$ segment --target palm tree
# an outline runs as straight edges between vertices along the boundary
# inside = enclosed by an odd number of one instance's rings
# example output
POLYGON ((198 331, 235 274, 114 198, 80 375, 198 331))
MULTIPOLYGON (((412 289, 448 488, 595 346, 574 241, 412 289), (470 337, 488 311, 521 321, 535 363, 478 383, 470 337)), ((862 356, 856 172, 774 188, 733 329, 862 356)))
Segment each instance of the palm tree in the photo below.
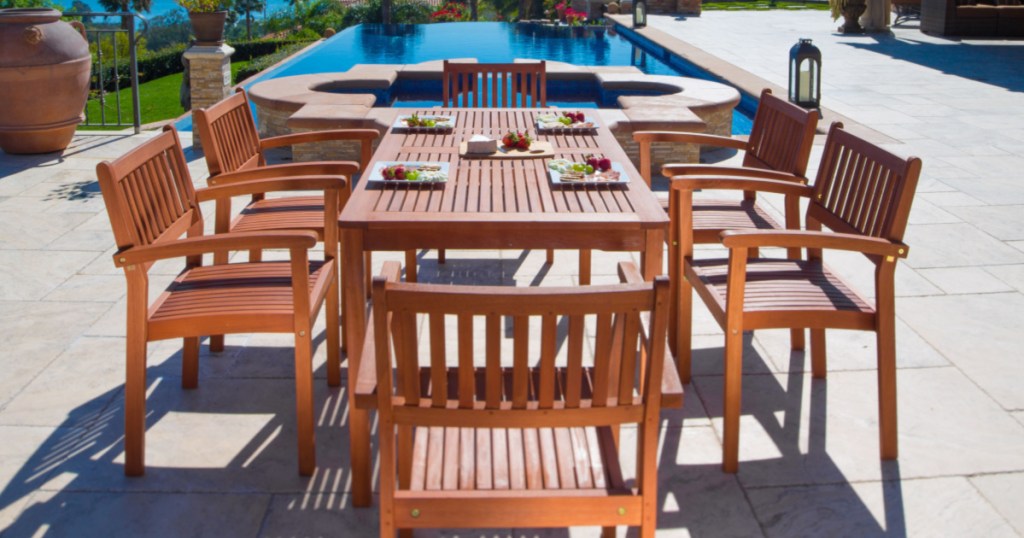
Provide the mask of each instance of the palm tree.
MULTIPOLYGON (((151 10, 152 4, 152 0, 99 0, 100 5, 108 12, 140 12, 147 13, 151 10)), ((122 28, 128 29, 129 25, 134 23, 133 18, 129 17, 122 17, 122 28)))
POLYGON ((252 40, 252 30, 253 12, 259 12, 265 9, 266 5, 265 0, 235 0, 233 7, 236 13, 245 16, 246 26, 246 32, 247 40, 252 40))

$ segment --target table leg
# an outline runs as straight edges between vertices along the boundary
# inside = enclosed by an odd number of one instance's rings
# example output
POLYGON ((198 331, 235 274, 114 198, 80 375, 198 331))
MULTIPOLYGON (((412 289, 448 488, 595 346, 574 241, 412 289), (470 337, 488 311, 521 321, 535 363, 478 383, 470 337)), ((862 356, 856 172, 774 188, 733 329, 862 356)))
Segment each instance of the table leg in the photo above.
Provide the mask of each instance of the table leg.
POLYGON ((348 337, 347 355, 348 363, 347 388, 348 392, 350 451, 350 460, 353 496, 353 505, 357 507, 367 507, 372 504, 371 489, 372 464, 370 455, 370 427, 368 411, 355 408, 354 396, 366 327, 366 293, 364 269, 363 232, 359 230, 343 230, 341 262, 345 276, 342 280, 345 287, 344 302, 344 320, 348 337))
POLYGON ((645 237, 645 246, 644 250, 641 254, 641 271, 646 281, 651 281, 663 272, 663 257, 665 230, 661 229, 646 230, 645 237))

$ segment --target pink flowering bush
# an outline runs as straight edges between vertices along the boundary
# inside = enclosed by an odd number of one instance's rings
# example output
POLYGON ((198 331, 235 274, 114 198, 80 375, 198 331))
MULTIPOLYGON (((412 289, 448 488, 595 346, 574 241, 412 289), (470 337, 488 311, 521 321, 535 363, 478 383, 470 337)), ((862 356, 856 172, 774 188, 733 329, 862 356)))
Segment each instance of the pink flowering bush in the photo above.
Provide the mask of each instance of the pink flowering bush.
POLYGON ((470 13, 466 5, 458 2, 448 2, 439 9, 431 14, 431 22, 458 22, 470 20, 470 13))

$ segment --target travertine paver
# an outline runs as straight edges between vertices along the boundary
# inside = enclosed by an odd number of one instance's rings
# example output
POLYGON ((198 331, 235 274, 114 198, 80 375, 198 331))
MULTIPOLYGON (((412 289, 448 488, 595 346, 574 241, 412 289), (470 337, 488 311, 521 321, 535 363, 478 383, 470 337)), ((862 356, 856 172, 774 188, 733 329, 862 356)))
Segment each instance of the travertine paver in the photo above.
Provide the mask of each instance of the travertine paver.
MULTIPOLYGON (((807 356, 790 351, 787 330, 756 333, 746 350, 740 474, 720 473, 722 334, 698 300, 694 315, 694 375, 684 409, 663 414, 659 536, 936 535, 1024 535, 1019 508, 1024 472, 1024 398, 1021 393, 1024 310, 1024 151, 1024 41, 956 41, 925 36, 908 26, 888 35, 838 36, 826 13, 825 12, 706 12, 699 18, 650 17, 650 25, 749 72, 742 78, 785 86, 788 50, 798 37, 812 37, 823 53, 824 106, 870 128, 890 150, 923 157, 924 170, 907 237, 911 256, 896 273, 901 459, 893 464, 879 462, 873 336, 836 330, 829 333, 829 377, 811 380, 807 356)), ((73 536, 206 535, 216 536, 375 535, 377 511, 350 508, 345 390, 325 386, 323 348, 315 356, 318 470, 310 480, 296 475, 291 339, 281 335, 233 335, 221 355, 202 350, 200 388, 191 392, 180 389, 180 349, 177 341, 150 344, 148 474, 131 480, 122 475, 124 279, 111 262, 114 247, 93 172, 96 162, 121 155, 146 136, 79 135, 63 156, 0 156, 0 469, 0 534, 73 536)), ((448 252, 449 264, 438 266, 435 251, 421 252, 421 277, 440 282, 469 280, 487 284, 551 285, 575 282, 576 253, 559 251, 555 265, 545 266, 543 252, 448 252)), ((856 254, 834 254, 826 260, 865 294, 871 294, 870 265, 856 254)), ((444 531, 421 536, 597 536, 597 529, 541 532, 501 529, 494 531, 444 531)), ((595 282, 614 282, 617 254, 594 253, 595 282)), ((180 266, 163 261, 152 268, 152 292, 156 294, 180 266)), ((204 162, 190 154, 197 183, 206 175, 204 162)), ((623 431, 625 451, 631 448, 632 430, 623 431)), ((780 201, 768 196, 766 202, 778 212, 780 201)), ((402 255, 376 255, 376 263, 402 255)))

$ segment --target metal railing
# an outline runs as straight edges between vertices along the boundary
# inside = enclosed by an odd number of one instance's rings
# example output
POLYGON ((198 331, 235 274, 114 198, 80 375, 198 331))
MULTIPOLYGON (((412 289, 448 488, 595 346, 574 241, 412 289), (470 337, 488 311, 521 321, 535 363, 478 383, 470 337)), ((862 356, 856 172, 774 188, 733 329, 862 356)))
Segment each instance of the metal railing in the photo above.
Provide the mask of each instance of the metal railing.
POLYGON ((137 63, 137 52, 138 42, 148 29, 148 21, 142 16, 136 13, 124 12, 72 12, 64 12, 65 17, 81 17, 85 27, 86 39, 95 50, 90 85, 90 101, 98 101, 98 113, 90 114, 88 101, 85 110, 85 120, 80 126, 87 127, 126 127, 133 126, 136 134, 141 132, 141 115, 137 63), (127 34, 128 76, 127 82, 130 86, 132 98, 131 122, 127 122, 120 98, 123 76, 122 65, 123 51, 119 50, 117 34, 127 34), (120 20, 117 26, 107 24, 92 26, 85 22, 99 18, 120 20), (142 31, 136 31, 136 19, 142 23, 142 31), (110 44, 109 55, 104 52, 104 43, 110 44), (104 68, 111 64, 114 68, 110 73, 104 68))

